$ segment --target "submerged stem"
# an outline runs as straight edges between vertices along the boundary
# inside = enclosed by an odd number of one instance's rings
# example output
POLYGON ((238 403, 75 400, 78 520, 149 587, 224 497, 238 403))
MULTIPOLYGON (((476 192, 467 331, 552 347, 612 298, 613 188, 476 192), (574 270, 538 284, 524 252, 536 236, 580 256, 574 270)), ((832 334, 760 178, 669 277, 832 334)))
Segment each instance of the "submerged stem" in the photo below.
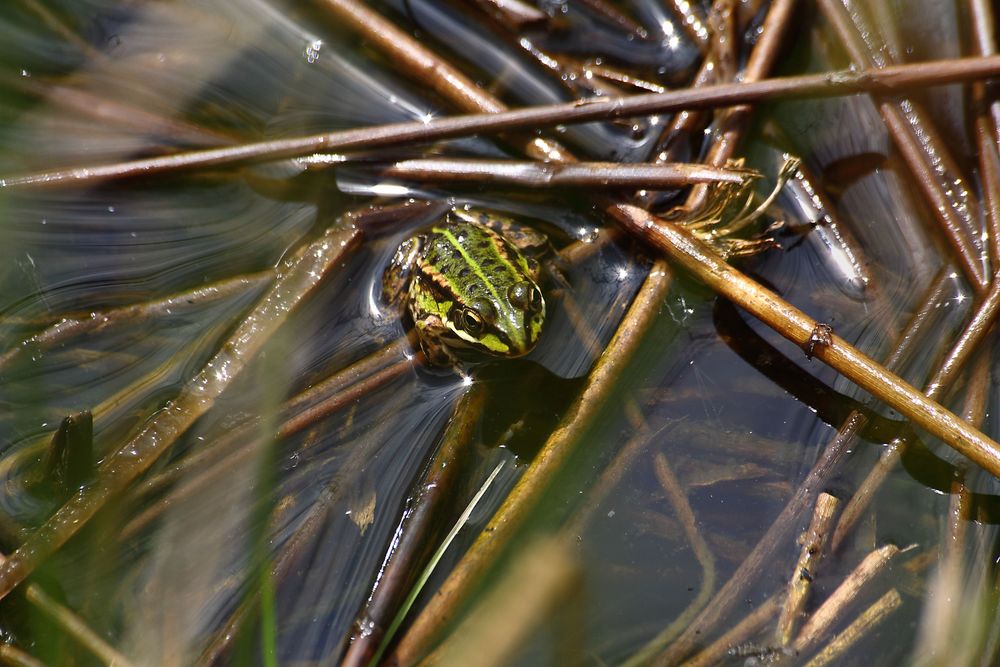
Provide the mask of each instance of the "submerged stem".
POLYGON ((66 317, 0 354, 0 373, 20 356, 29 351, 44 350, 79 335, 99 332, 125 322, 134 324, 155 317, 174 313, 185 308, 247 292, 262 285, 274 276, 273 269, 236 277, 201 286, 162 298, 91 313, 87 316, 75 317, 66 317))
POLYGON ((832 663, 888 617, 902 604, 902 599, 898 591, 892 588, 864 611, 844 630, 836 635, 813 659, 806 663, 806 667, 824 667, 832 663))
POLYGON ((702 578, 697 596, 678 617, 624 663, 623 667, 636 667, 646 664, 685 628, 690 621, 704 606, 709 599, 715 587, 716 573, 715 558, 697 526, 697 521, 686 494, 664 455, 658 452, 654 457, 654 469, 658 480, 680 521, 692 550, 702 569, 702 578))

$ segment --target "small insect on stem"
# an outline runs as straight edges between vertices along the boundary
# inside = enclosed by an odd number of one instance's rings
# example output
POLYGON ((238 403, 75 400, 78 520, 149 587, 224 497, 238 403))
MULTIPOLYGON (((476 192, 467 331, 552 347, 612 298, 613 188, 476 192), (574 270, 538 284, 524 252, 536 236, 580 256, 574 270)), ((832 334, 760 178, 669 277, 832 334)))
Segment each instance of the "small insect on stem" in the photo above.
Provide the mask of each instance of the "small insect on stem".
POLYGON ((824 347, 829 347, 832 343, 833 328, 829 324, 823 323, 817 323, 808 340, 803 347, 806 357, 811 360, 813 357, 817 346, 824 347))

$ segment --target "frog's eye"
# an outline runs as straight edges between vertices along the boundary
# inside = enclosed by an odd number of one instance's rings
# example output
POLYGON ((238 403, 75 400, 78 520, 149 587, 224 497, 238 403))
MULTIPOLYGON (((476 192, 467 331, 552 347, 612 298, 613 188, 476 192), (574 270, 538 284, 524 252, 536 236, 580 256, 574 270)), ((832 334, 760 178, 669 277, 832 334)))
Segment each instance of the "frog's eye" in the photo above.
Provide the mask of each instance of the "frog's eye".
POLYGON ((512 285, 508 290, 508 298, 513 305, 523 310, 534 312, 541 310, 542 304, 542 297, 538 287, 527 281, 522 281, 512 285))
POLYGON ((476 336, 480 335, 483 331, 485 327, 485 322, 482 316, 477 312, 470 308, 466 308, 461 311, 457 322, 460 327, 471 335, 476 336))

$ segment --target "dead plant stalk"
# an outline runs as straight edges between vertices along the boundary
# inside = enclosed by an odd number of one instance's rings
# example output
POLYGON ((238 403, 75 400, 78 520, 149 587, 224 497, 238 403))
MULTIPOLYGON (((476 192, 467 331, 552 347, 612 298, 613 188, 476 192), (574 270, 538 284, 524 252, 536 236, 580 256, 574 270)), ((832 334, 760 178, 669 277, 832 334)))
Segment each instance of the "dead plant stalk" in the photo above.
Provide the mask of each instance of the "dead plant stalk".
POLYGON ((23 189, 88 184, 110 179, 147 176, 158 173, 236 165, 298 157, 320 152, 363 150, 474 135, 482 135, 555 125, 668 113, 685 110, 716 108, 784 99, 849 95, 865 92, 888 94, 924 87, 991 78, 1000 75, 1000 56, 942 60, 870 70, 843 70, 821 74, 774 78, 754 82, 721 84, 657 94, 604 98, 491 113, 475 113, 426 121, 414 121, 251 143, 214 149, 180 152, 172 155, 11 176, 0 178, 0 188, 23 189))
POLYGON ((936 436, 995 476, 1000 477, 1000 444, 989 438, 836 335, 831 334, 828 344, 815 342, 814 336, 820 324, 728 264, 711 249, 681 227, 654 217, 639 208, 624 206, 619 208, 631 208, 630 215, 619 216, 619 221, 628 231, 646 240, 693 274, 715 291, 740 306, 788 339, 802 347, 813 346, 812 354, 908 418, 915 424, 936 436), (644 220, 641 226, 634 223, 638 219, 644 220))

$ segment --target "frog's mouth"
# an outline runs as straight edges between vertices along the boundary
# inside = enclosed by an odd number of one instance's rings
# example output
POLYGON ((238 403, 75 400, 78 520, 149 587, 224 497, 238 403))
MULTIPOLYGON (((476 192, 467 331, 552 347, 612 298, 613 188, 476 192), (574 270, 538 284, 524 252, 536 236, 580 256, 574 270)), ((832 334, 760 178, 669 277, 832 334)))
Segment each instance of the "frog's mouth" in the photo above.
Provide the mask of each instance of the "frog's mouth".
POLYGON ((455 331, 449 327, 450 335, 442 342, 449 347, 452 351, 463 358, 477 354, 500 358, 517 358, 528 354, 535 346, 535 341, 530 340, 526 334, 523 346, 516 345, 501 333, 491 332, 477 339, 470 336, 466 332, 455 331))
POLYGON ((491 332, 477 338, 465 332, 448 326, 453 335, 445 344, 460 349, 474 350, 496 356, 520 356, 527 351, 521 352, 502 334, 491 332))

